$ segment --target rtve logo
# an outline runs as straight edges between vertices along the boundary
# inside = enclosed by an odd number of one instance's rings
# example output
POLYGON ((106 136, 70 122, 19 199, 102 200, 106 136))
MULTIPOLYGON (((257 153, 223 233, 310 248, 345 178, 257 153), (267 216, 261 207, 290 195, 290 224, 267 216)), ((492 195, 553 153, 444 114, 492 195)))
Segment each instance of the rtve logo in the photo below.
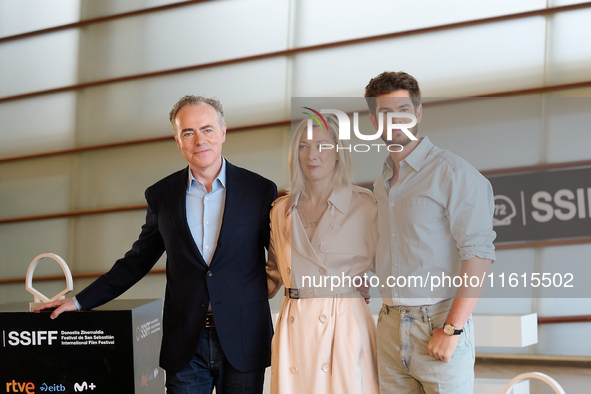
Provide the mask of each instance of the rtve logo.
POLYGON ((34 394, 35 392, 35 385, 31 382, 17 382, 13 379, 12 382, 7 382, 6 385, 6 393, 21 393, 34 394))
MULTIPOLYGON (((386 136, 388 141, 392 141, 393 130, 400 130, 411 140, 418 140, 416 136, 409 130, 417 125, 417 119, 415 115, 410 113, 397 112, 377 113, 377 118, 378 130, 373 134, 363 134, 359 129, 359 112, 353 112, 353 132, 358 139, 365 141, 373 141, 381 138, 384 131, 384 114, 386 119, 386 136), (396 120, 405 118, 411 121, 398 124, 396 120)), ((302 112, 312 118, 307 120, 307 137, 310 141, 313 137, 314 120, 321 129, 328 128, 326 120, 322 114, 330 113, 336 115, 338 122, 339 140, 351 140, 351 122, 348 115, 343 111, 335 109, 321 109, 319 112, 309 107, 301 107, 312 112, 302 112)), ((356 144, 352 146, 354 151, 359 152, 367 152, 372 148, 367 144, 356 144)), ((391 144, 387 146, 389 152, 397 152, 402 151, 403 146, 398 144, 391 144), (399 150, 391 150, 390 147, 395 147, 399 150)), ((330 144, 322 144, 319 150, 336 148, 330 144)), ((381 146, 386 146, 386 144, 371 144, 371 146, 376 146, 379 153, 381 146)), ((336 146, 337 151, 345 148, 336 146)), ((346 150, 351 150, 351 147, 346 150)))

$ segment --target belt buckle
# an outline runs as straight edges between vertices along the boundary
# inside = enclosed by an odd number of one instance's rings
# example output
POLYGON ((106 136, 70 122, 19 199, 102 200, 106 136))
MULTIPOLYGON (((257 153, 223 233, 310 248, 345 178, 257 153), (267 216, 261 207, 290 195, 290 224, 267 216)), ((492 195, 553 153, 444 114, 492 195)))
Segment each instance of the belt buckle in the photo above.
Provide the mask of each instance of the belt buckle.
POLYGON ((208 313, 206 317, 205 326, 207 328, 211 328, 215 327, 215 324, 213 320, 213 315, 210 313, 208 313))
POLYGON ((299 289, 297 288, 289 288, 288 290, 289 298, 294 299, 300 299, 299 289))

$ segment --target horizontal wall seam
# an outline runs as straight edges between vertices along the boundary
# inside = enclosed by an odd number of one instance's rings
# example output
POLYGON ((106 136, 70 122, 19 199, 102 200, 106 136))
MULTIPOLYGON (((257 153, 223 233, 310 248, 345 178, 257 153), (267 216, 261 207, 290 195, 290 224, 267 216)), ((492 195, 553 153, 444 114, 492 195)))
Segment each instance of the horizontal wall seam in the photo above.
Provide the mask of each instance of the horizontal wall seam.
POLYGON ((69 91, 83 89, 92 87, 155 77, 229 65, 284 56, 290 56, 301 53, 354 45, 383 40, 441 31, 499 22, 537 16, 542 16, 587 8, 591 8, 591 2, 550 8, 501 16, 485 18, 430 27, 414 29, 405 31, 339 41, 290 49, 243 57, 189 66, 149 72, 125 76, 110 78, 54 88, 9 96, 0 97, 0 103, 45 95, 61 93, 69 91))
POLYGON ((567 316, 545 317, 538 317, 538 324, 543 324, 564 323, 570 323, 587 322, 591 322, 591 315, 574 315, 572 316, 567 316))
MULTIPOLYGON (((172 135, 162 136, 101 144, 89 145, 63 149, 11 156, 0 157, 0 164, 17 161, 34 159, 55 156, 100 150, 154 143, 158 143, 168 141, 173 139, 172 135)), ((583 81, 574 83, 553 85, 493 93, 488 93, 472 96, 447 99, 424 103, 423 106, 447 104, 453 102, 468 101, 473 98, 484 98, 513 97, 523 95, 540 94, 558 91, 575 89, 587 87, 591 87, 591 81, 583 81)), ((227 133, 248 131, 268 128, 290 126, 291 120, 280 121, 261 123, 228 128, 227 133)))
POLYGON ((42 214, 8 218, 0 219, 0 224, 18 223, 22 222, 69 218, 73 217, 97 215, 122 212, 128 212, 138 210, 144 210, 147 208, 147 204, 135 204, 133 205, 119 206, 103 208, 89 209, 65 211, 47 214, 42 214))
POLYGON ((121 13, 108 15, 103 17, 91 18, 67 24, 37 30, 4 37, 0 37, 0 44, 7 42, 31 37, 35 36, 48 34, 64 30, 83 27, 95 24, 109 22, 115 20, 137 16, 153 13, 165 11, 172 9, 203 3, 213 1, 211 0, 189 0, 176 3, 169 4, 121 13))

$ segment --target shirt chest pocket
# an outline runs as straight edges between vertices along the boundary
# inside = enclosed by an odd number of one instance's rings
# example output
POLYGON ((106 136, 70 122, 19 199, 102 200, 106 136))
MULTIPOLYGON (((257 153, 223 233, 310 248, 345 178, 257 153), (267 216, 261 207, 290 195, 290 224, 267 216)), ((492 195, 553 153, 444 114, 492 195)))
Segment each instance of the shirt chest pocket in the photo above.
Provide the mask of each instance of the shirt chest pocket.
POLYGON ((412 198, 397 200, 395 204, 394 213, 394 223, 401 235, 414 236, 419 236, 433 234, 441 231, 445 229, 445 224, 447 221, 444 208, 432 199, 427 197, 414 197, 412 198))

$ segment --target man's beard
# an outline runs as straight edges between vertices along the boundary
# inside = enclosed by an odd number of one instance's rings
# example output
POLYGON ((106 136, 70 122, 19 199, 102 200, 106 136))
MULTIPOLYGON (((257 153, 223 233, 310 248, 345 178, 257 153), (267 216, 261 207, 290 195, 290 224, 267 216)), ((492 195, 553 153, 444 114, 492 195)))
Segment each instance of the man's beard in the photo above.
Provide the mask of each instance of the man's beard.
MULTIPOLYGON (((400 130, 400 135, 396 138, 393 134, 393 140, 389 141, 388 139, 387 141, 387 132, 384 132, 381 137, 384 142, 388 145, 398 145, 403 146, 403 147, 407 145, 412 141, 408 135, 400 130)), ((417 125, 410 129, 408 130, 416 137, 418 134, 418 125, 417 125)))

